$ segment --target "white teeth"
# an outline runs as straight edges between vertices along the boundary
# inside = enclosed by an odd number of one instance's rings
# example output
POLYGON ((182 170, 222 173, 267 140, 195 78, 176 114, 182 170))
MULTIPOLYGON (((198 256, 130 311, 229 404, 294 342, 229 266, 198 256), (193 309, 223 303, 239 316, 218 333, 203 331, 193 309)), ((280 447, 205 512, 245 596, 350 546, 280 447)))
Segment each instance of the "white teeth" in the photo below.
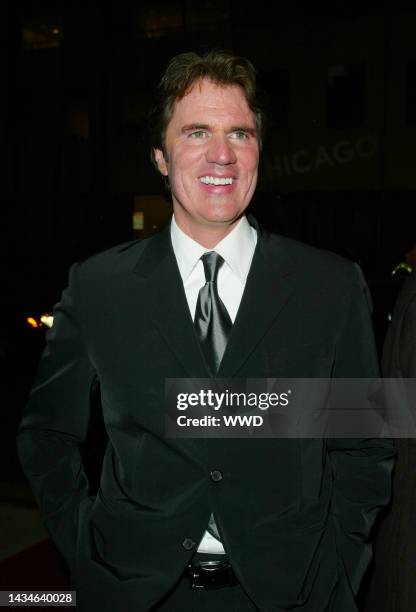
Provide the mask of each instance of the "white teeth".
POLYGON ((228 178, 221 178, 209 176, 203 176, 205 177, 200 177, 200 181, 205 184, 222 185, 230 185, 233 183, 234 179, 230 177, 228 178))

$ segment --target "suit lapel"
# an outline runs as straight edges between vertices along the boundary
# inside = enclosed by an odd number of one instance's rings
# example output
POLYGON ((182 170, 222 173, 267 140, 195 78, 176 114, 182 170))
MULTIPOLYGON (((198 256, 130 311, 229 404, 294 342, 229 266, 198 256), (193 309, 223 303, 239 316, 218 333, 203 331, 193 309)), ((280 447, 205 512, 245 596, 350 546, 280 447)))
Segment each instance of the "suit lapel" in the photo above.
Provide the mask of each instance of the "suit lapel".
POLYGON ((289 298, 293 290, 293 262, 287 255, 286 251, 277 237, 273 237, 273 244, 271 237, 260 228, 250 219, 251 223, 256 226, 258 234, 258 241, 242 299, 232 331, 218 374, 218 378, 228 378, 235 375, 267 331, 289 298))
POLYGON ((209 372, 205 363, 189 310, 180 274, 171 244, 170 233, 170 225, 161 232, 152 237, 135 267, 134 271, 145 284, 146 295, 149 300, 149 310, 152 318, 161 335, 185 370, 190 378, 209 378, 209 372))

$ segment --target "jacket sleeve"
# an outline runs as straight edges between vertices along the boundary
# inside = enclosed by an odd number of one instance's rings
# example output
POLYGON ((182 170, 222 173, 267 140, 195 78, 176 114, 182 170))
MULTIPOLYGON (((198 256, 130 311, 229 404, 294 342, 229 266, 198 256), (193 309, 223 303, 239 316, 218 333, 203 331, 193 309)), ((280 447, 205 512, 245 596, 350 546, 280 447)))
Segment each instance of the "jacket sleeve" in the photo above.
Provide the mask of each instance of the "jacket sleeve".
POLYGON ((90 394, 96 375, 88 356, 80 330, 76 304, 77 300, 76 280, 77 264, 70 269, 69 286, 63 293, 60 302, 54 307, 54 322, 47 335, 47 345, 43 354, 33 388, 17 434, 17 447, 22 466, 41 510, 45 524, 59 550, 71 568, 74 561, 76 547, 78 516, 82 500, 88 499, 89 484, 82 463, 80 446, 86 437, 90 412, 90 394))
MULTIPOLYGON (((351 438, 331 438, 327 442, 333 477, 334 488, 331 511, 335 524, 337 544, 340 558, 352 589, 356 594, 372 555, 372 548, 370 538, 372 527, 379 512, 388 504, 391 493, 391 478, 395 453, 392 440, 380 438, 373 439, 351 438)), ((365 295, 362 279, 358 278, 349 294, 349 303, 336 345, 336 361, 333 376, 337 378, 376 378, 379 374, 377 357, 367 299, 365 295)))

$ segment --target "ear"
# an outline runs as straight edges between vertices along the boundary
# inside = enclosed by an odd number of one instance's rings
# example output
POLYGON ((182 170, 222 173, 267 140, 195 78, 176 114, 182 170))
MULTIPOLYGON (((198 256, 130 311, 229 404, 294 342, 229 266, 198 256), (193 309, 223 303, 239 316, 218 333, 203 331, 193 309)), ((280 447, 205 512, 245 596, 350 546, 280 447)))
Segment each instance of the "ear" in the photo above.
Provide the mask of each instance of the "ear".
POLYGON ((164 176, 168 176, 168 169, 166 160, 163 151, 160 149, 155 149, 157 148, 153 149, 154 154, 154 158, 156 162, 159 172, 164 176))

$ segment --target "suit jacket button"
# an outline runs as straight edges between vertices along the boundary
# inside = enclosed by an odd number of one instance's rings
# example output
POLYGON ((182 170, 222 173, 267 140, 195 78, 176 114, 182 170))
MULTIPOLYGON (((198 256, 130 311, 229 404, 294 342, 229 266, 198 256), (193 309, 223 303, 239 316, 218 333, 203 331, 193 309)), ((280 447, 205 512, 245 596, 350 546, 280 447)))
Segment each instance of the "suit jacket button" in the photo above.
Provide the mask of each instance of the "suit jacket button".
POLYGON ((222 472, 219 470, 212 470, 210 474, 212 481, 217 482, 221 481, 223 478, 222 472))
POLYGON ((182 547, 186 550, 191 550, 195 547, 196 543, 190 538, 185 538, 182 543, 182 547))

